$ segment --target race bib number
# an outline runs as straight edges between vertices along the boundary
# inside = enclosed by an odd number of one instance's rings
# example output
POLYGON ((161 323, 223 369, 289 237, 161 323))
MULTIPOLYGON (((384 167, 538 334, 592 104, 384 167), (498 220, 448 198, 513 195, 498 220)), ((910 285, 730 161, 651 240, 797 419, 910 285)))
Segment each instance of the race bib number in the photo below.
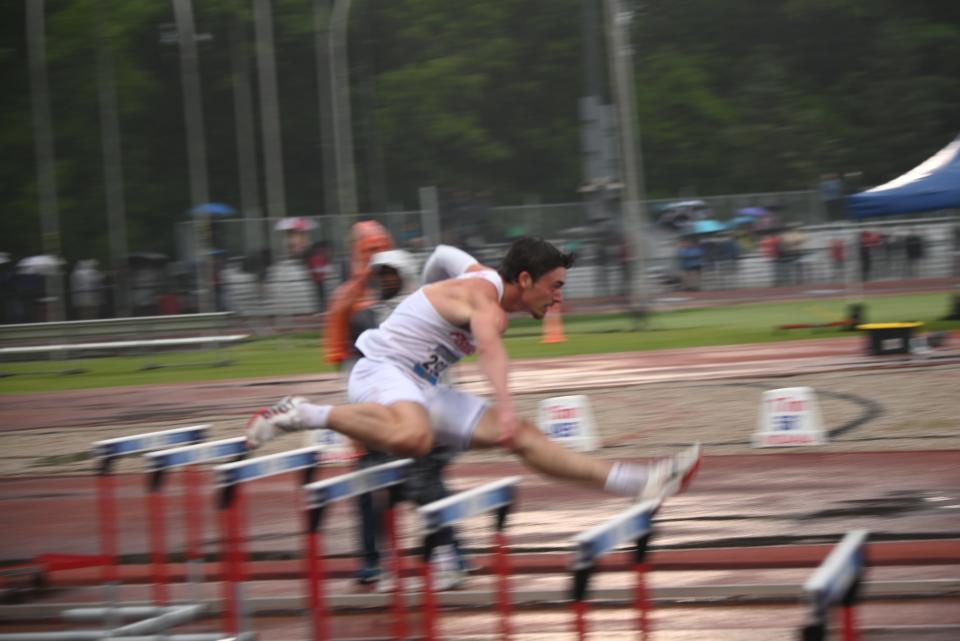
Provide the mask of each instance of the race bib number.
POLYGON ((449 349, 442 345, 438 345, 427 360, 417 364, 413 368, 416 374, 422 378, 435 385, 444 371, 459 360, 457 356, 449 349))

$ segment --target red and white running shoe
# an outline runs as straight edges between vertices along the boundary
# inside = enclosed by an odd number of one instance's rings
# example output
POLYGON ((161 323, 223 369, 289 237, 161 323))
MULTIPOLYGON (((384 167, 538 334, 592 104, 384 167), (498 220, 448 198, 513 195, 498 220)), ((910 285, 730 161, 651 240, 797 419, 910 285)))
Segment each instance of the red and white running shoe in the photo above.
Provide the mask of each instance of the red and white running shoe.
POLYGON ((258 410, 248 421, 246 427, 246 438, 247 448, 256 449, 274 438, 277 434, 278 430, 282 432, 291 432, 303 429, 302 420, 297 409, 300 404, 306 402, 305 398, 297 396, 287 396, 271 407, 258 410))

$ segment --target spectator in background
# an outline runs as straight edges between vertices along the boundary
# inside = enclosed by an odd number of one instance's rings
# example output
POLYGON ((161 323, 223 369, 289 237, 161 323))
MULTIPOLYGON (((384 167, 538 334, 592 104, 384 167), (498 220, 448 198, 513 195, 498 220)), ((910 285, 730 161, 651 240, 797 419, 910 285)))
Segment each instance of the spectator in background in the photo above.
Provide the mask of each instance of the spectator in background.
POLYGON ((771 233, 767 235, 760 241, 759 246, 761 253, 771 261, 773 265, 774 280, 773 285, 778 286, 782 285, 784 280, 784 275, 781 244, 781 239, 779 235, 771 233))
POLYGON ((831 260, 833 281, 838 282, 845 280, 845 244, 842 238, 835 238, 830 241, 830 256, 831 260))
POLYGON ((225 268, 224 251, 219 249, 212 250, 211 260, 214 294, 214 301, 215 311, 220 312, 226 311, 226 306, 224 280, 223 272, 225 268))
POLYGON ((267 248, 263 248, 252 257, 251 256, 247 270, 254 274, 256 283, 257 295, 258 300, 264 301, 266 297, 266 282, 268 271, 272 262, 271 251, 267 248))
POLYGON ((633 260, 629 243, 627 239, 623 238, 616 246, 618 253, 619 263, 621 275, 621 295, 624 299, 629 300, 631 293, 632 286, 633 260))
POLYGON ((718 240, 717 247, 719 269, 723 283, 723 286, 727 288, 736 287, 737 284, 736 279, 738 268, 739 252, 740 248, 736 239, 732 236, 727 236, 718 240))
POLYGON ((879 245, 880 241, 879 234, 872 231, 866 230, 861 232, 858 245, 860 265, 860 275, 863 282, 870 280, 872 267, 872 255, 875 248, 879 245))
POLYGON ((8 323, 15 322, 16 311, 15 288, 14 282, 15 278, 14 263, 8 253, 4 252, 0 252, 0 323, 8 323))
POLYGON ((905 259, 905 277, 910 278, 915 278, 919 276, 918 264, 924 258, 925 252, 925 244, 922 236, 914 230, 910 230, 904 241, 905 259))
POLYGON ((703 248, 697 240, 693 238, 685 238, 680 240, 680 244, 678 250, 678 259, 681 271, 681 283, 683 291, 698 291, 700 288, 704 258, 704 252, 703 248))
POLYGON ((594 251, 596 267, 596 277, 595 282, 596 292, 601 296, 607 296, 609 292, 609 277, 608 270, 609 262, 608 258, 609 254, 608 245, 605 239, 602 238, 594 244, 594 251))
POLYGON ((955 276, 960 276, 960 225, 955 225, 952 229, 952 256, 953 260, 952 273, 955 276))
POLYGON ((325 241, 316 241, 312 246, 306 260, 308 269, 315 286, 317 303, 316 313, 323 313, 326 308, 326 280, 329 274, 330 263, 329 262, 329 244, 325 241))
POLYGON ((104 276, 97 268, 98 264, 95 259, 87 259, 78 261, 70 277, 70 289, 73 306, 79 319, 84 320, 97 318, 103 302, 104 290, 104 276))
POLYGON ((787 284, 802 284, 805 280, 803 256, 807 252, 805 247, 807 239, 806 235, 800 230, 799 225, 794 224, 784 233, 781 239, 780 250, 784 272, 784 279, 787 284))

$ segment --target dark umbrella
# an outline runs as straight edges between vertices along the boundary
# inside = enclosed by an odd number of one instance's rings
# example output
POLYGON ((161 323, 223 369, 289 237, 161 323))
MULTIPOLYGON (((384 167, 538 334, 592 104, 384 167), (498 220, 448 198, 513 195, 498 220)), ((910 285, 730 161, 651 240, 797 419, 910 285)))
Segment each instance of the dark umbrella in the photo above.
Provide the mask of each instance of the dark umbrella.
POLYGON ((165 263, 169 261, 169 257, 167 255, 157 252, 137 252, 128 255, 128 262, 131 264, 140 264, 138 265, 165 263))

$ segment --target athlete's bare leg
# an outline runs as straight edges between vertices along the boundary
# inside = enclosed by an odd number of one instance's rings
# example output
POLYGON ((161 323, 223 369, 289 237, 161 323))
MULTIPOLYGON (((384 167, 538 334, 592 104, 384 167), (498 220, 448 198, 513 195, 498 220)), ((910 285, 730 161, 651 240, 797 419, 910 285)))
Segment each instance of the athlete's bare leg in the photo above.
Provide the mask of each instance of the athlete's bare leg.
POLYGON ((327 421, 327 426, 375 450, 390 452, 398 455, 419 457, 427 454, 432 448, 432 434, 429 415, 424 407, 418 403, 407 401, 401 401, 390 405, 366 403, 335 406, 331 409, 327 421))
MULTIPOLYGON (((603 488, 612 467, 612 463, 565 447, 547 438, 534 424, 527 420, 522 420, 520 428, 515 438, 516 447, 513 451, 531 468, 548 476, 586 483, 603 488)), ((477 423, 471 443, 471 449, 477 449, 497 447, 500 430, 495 407, 489 406, 477 423)))

